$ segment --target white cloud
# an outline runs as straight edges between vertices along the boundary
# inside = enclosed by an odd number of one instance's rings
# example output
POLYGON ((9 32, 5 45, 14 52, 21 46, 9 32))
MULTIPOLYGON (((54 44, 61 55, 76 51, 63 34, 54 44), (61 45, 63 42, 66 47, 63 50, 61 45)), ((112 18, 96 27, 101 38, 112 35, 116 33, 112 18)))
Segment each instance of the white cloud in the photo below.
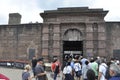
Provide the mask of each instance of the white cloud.
POLYGON ((4 16, 5 21, 4 22, 0 21, 0 24, 7 24, 8 22, 8 17, 9 13, 20 13, 22 16, 22 23, 28 23, 32 21, 33 22, 37 22, 35 21, 42 22, 42 20, 39 15, 40 12, 43 11, 43 10, 38 7, 37 4, 37 0, 28 0, 30 1, 24 0, 0 0, 0 6, 1 4, 0 11, 1 9, 0 13, 0 17, 3 16, 4 16))
POLYGON ((106 17, 105 16, 105 20, 110 21, 120 21, 120 13, 119 15, 120 11, 119 7, 120 9, 120 3, 119 5, 120 1, 120 0, 95 0, 95 3, 90 7, 97 8, 104 8, 104 10, 109 10, 109 11, 106 17))
POLYGON ((92 5, 92 4, 94 0, 63 0, 63 4, 64 6, 73 7, 87 7, 91 5, 92 5))
POLYGON ((35 21, 42 22, 42 18, 40 17, 39 13, 43 12, 45 10, 49 10, 56 9, 60 7, 81 7, 98 8, 103 8, 105 10, 109 10, 109 12, 105 18, 105 20, 110 21, 120 21, 120 17, 119 12, 120 14, 120 9, 119 9, 120 7, 119 2, 120 4, 120 0, 28 0, 30 1, 24 0, 0 0, 0 24, 7 24, 8 22, 8 17, 9 13, 16 13, 16 12, 21 14, 22 16, 22 23, 28 23, 32 21, 33 22, 37 22, 35 21))

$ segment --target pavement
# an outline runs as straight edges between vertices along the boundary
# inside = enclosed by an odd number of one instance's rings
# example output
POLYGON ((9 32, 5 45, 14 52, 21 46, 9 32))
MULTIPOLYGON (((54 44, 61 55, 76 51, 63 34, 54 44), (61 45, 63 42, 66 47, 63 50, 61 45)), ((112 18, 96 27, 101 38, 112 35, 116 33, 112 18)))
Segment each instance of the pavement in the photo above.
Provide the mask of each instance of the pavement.
MULTIPOLYGON (((22 80, 22 77, 21 77, 23 69, 10 68, 0 67, 0 73, 3 74, 9 78, 11 79, 9 80, 22 80)), ((47 74, 48 80, 53 80, 53 78, 51 76, 52 72, 47 72, 47 74)), ((60 72, 59 76, 58 74, 57 80, 62 80, 62 72, 60 72)), ((31 77, 33 75, 32 71, 30 71, 31 77)), ((31 80, 36 80, 34 78, 31 80)))

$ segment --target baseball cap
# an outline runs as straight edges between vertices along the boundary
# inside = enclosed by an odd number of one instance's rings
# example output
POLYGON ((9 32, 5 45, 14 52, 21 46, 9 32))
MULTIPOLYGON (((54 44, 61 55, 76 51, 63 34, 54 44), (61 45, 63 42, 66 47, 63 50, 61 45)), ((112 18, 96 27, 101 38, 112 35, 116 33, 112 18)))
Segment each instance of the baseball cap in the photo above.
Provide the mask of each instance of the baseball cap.
POLYGON ((39 57, 37 61, 43 61, 43 57, 40 57, 40 59, 39 57))

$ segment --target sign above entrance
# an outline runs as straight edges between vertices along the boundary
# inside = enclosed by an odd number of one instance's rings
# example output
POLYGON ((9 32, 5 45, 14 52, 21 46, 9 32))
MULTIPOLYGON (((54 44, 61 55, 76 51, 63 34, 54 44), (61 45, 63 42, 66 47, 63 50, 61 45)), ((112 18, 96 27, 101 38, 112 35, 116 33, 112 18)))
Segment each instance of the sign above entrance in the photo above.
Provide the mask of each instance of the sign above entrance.
POLYGON ((82 51, 64 51, 64 54, 82 54, 82 51))
POLYGON ((65 58, 65 56, 72 56, 70 57, 75 58, 75 56, 82 56, 82 51, 64 51, 63 58, 65 58))

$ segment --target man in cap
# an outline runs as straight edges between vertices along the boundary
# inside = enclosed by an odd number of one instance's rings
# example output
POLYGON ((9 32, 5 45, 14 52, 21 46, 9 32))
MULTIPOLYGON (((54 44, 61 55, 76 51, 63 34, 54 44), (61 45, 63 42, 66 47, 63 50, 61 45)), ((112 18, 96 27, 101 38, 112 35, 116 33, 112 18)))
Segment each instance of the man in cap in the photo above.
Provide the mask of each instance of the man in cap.
POLYGON ((46 78, 46 73, 43 66, 43 58, 39 58, 37 61, 37 64, 35 68, 35 75, 37 80, 45 80, 46 78))

